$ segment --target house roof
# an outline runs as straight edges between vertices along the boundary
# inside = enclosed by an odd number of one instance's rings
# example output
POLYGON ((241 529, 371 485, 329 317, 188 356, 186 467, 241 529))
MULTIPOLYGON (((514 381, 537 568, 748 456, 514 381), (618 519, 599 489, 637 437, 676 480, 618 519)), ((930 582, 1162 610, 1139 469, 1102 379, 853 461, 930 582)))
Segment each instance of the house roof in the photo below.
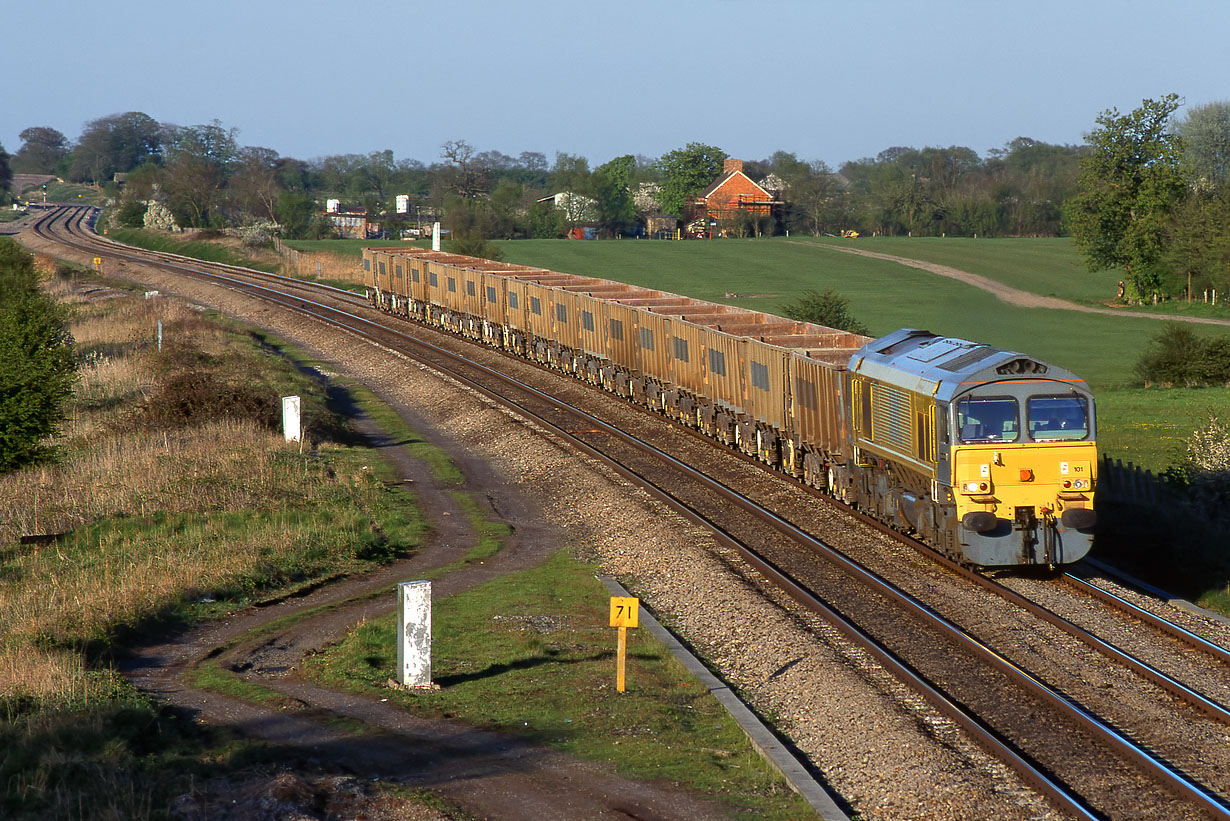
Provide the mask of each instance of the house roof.
POLYGON ((762 187, 756 183, 741 170, 733 170, 725 173, 707 188, 697 196, 703 198, 707 199, 736 176, 741 177, 757 189, 758 191, 762 192, 767 200, 772 200, 772 195, 762 187))

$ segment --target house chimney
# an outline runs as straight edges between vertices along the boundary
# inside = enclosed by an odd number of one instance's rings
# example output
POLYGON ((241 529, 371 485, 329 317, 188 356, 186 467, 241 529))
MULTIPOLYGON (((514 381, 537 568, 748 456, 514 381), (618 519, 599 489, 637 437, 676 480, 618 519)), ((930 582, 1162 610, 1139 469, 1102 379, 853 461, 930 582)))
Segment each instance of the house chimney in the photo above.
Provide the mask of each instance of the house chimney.
POLYGON ((728 158, 724 160, 723 173, 725 174, 733 172, 742 172, 743 168, 743 160, 728 158))

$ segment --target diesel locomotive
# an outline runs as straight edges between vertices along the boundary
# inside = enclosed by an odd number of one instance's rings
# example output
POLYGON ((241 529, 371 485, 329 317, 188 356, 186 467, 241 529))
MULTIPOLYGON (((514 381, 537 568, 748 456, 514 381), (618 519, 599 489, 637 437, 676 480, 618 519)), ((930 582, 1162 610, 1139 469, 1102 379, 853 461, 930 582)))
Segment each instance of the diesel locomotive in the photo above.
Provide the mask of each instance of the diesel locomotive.
POLYGON ((938 551, 966 564, 987 568, 1067 564, 1081 559, 1091 547, 1097 463, 1095 405, 1088 385, 1073 373, 1021 353, 908 328, 874 339, 754 311, 606 280, 414 248, 364 249, 362 265, 367 298, 378 309, 445 329, 567 373, 684 423, 925 541, 938 551))

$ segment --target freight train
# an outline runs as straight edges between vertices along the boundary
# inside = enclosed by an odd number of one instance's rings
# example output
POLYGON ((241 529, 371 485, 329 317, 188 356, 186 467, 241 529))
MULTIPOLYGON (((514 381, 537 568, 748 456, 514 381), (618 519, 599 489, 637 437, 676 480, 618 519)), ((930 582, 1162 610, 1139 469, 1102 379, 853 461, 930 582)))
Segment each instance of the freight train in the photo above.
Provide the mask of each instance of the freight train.
POLYGON ((391 247, 364 250, 362 264, 367 298, 382 311, 437 326, 572 375, 699 430, 924 541, 943 554, 969 565, 991 568, 1075 563, 1091 548, 1097 460, 1094 399, 1087 384, 1070 371, 1017 352, 908 328, 874 339, 762 313, 612 281, 420 249, 391 247))

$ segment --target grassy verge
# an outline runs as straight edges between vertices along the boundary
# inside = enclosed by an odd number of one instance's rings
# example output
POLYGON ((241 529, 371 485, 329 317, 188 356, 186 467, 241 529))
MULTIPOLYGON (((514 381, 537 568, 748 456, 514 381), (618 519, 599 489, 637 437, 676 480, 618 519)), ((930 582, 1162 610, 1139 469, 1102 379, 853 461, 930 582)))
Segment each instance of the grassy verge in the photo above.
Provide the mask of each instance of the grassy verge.
POLYGON ((165 816, 171 799, 202 779, 262 756, 260 748, 186 726, 133 691, 112 669, 110 659, 129 642, 342 573, 364 570, 416 549, 424 527, 409 491, 380 481, 369 452, 352 444, 318 381, 308 376, 266 340, 173 301, 144 299, 105 288, 88 302, 64 280, 55 289, 71 307, 81 375, 65 427, 57 442, 59 460, 0 477, 0 816, 17 818, 78 817, 83 813, 140 818, 165 816), (311 444, 286 443, 280 434, 280 395, 300 394, 311 444), (156 348, 157 320, 164 326, 164 349, 156 348))
POLYGON ((1230 388, 1160 388, 1122 387, 1102 390, 1097 393, 1098 407, 1098 439, 1101 452, 1124 462, 1130 462, 1157 473, 1178 462, 1182 455, 1185 441, 1195 429, 1206 424, 1211 413, 1226 418, 1230 412, 1230 388))
POLYGON ((724 801, 740 816, 762 818, 796 818, 812 813, 760 757, 718 703, 664 648, 643 631, 629 631, 627 693, 614 691, 614 630, 607 626, 609 593, 593 576, 594 567, 573 560, 564 550, 541 567, 505 577, 433 604, 433 677, 440 690, 422 693, 391 692, 383 686, 395 666, 395 617, 360 624, 341 644, 309 660, 308 672, 329 685, 400 702, 412 711, 432 716, 456 718, 556 746, 578 756, 611 763, 628 776, 668 780, 724 801))
POLYGON ((278 265, 253 259, 231 247, 209 238, 199 239, 179 239, 174 236, 160 232, 129 228, 113 228, 108 230, 108 238, 118 242, 150 250, 167 252, 216 263, 245 267, 267 272, 276 272, 278 265))

